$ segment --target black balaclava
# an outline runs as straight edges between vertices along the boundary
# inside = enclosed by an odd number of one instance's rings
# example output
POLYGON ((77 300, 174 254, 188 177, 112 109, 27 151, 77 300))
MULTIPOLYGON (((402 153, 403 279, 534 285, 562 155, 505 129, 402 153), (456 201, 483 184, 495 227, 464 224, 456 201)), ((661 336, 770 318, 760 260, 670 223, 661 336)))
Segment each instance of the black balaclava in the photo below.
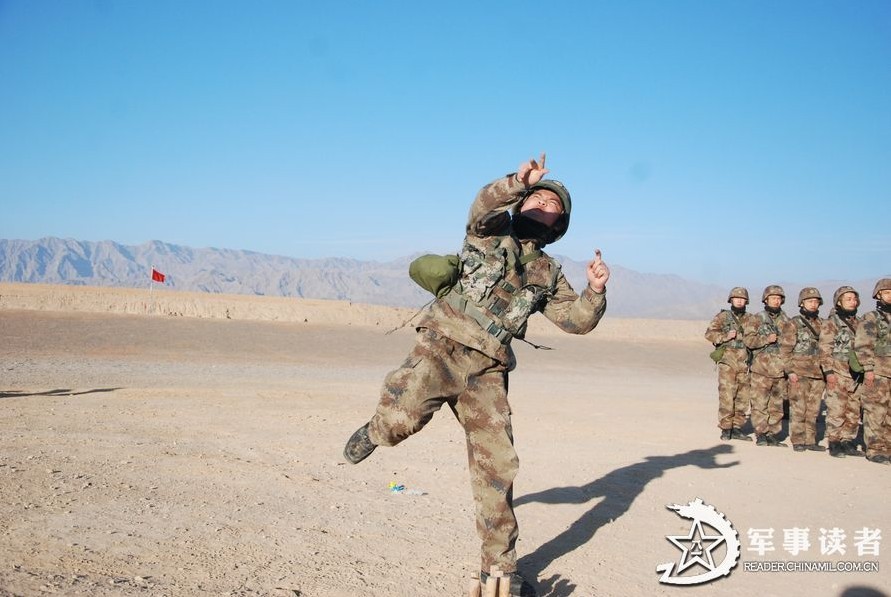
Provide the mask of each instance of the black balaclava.
POLYGON ((856 317, 858 309, 856 306, 853 310, 847 310, 843 309, 840 305, 836 305, 835 310, 839 317, 843 319, 848 319, 856 317))
POLYGON ((799 312, 802 316, 808 319, 817 319, 819 314, 819 308, 813 311, 808 311, 801 305, 799 312))
POLYGON ((517 238, 521 240, 533 240, 539 247, 547 244, 548 240, 552 235, 551 227, 521 213, 516 213, 512 219, 512 225, 513 231, 517 238))

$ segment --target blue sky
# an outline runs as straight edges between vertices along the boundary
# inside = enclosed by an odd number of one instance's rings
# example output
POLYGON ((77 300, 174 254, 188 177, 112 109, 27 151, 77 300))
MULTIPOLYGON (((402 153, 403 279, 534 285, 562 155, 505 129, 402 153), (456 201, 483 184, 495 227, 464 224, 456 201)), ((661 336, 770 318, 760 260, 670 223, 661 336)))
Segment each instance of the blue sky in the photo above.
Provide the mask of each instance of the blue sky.
POLYGON ((570 231, 550 252, 584 260, 599 246, 607 262, 645 272, 678 274, 694 280, 724 284, 874 278, 891 273, 891 1, 805 1, 421 2, 40 1, 0 0, 0 238, 34 240, 46 236, 137 244, 154 239, 195 247, 242 249, 302 258, 345 257, 385 261, 420 251, 447 252, 459 249, 468 207, 479 186, 546 150, 551 175, 568 185, 575 201, 570 231))

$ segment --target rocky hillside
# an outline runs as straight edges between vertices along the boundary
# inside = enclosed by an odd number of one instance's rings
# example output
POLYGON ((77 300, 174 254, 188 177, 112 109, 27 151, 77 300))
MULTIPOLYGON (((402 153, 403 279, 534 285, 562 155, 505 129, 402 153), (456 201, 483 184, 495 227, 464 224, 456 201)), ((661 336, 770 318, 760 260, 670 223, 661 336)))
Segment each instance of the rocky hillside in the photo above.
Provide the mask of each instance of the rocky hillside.
MULTIPOLYGON (((94 242, 54 238, 44 238, 36 241, 0 239, 0 281, 139 288, 148 287, 152 265, 167 276, 163 287, 199 292, 346 300, 364 303, 414 308, 425 303, 430 297, 409 279, 407 271, 411 256, 388 262, 363 261, 337 258, 306 260, 239 250, 183 247, 159 241, 129 246, 110 241, 94 242)), ((674 275, 643 274, 611 263, 612 276, 609 285, 609 313, 616 316, 673 319, 708 319, 725 304, 727 289, 686 280, 674 275)), ((559 257, 568 280, 577 290, 585 285, 585 263, 559 257)), ((800 286, 788 286, 791 302, 786 311, 795 312, 794 301, 800 286)), ((827 299, 838 284, 827 282, 819 286, 827 299)), ((856 286, 865 295, 871 288, 871 281, 856 286)), ((751 289, 756 306, 760 297, 760 289, 751 289)))

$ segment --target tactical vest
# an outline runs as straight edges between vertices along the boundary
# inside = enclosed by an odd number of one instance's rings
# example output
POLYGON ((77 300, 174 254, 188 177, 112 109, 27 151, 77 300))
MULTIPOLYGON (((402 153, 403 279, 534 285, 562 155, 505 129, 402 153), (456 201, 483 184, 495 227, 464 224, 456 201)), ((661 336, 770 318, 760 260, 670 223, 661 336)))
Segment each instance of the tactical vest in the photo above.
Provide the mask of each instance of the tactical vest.
MULTIPOLYGON (((772 334, 776 334, 779 338, 780 332, 776 323, 782 316, 782 312, 777 315, 777 321, 765 311, 761 311, 758 315, 760 322, 757 330, 758 334, 766 336, 772 334)), ((780 349, 778 341, 755 350, 754 352, 769 354, 779 354, 780 349)))
POLYGON ((891 326, 886 315, 879 310, 876 314, 876 322, 877 330, 875 348, 875 357, 887 357, 891 356, 891 330, 891 326))
POLYGON ((812 330, 809 324, 802 315, 797 315, 792 318, 796 328, 796 341, 792 352, 796 355, 803 356, 816 356, 819 352, 819 330, 812 330))
POLYGON ((461 264, 461 272, 458 282, 444 298, 449 305, 472 318, 485 330, 505 345, 514 337, 523 338, 529 316, 542 308, 545 299, 554 294, 561 266, 547 256, 551 275, 547 286, 526 283, 526 265, 544 256, 540 250, 521 256, 521 244, 511 236, 492 236, 466 241, 459 256, 461 264))
POLYGON ((743 341, 744 332, 741 324, 731 311, 727 310, 722 310, 725 315, 722 329, 722 333, 726 336, 727 333, 732 330, 736 330, 737 334, 735 338, 729 341, 723 343, 723 345, 730 349, 744 349, 745 345, 743 341))
POLYGON ((832 354, 832 358, 838 361, 847 362, 850 354, 853 348, 853 344, 855 333, 844 321, 837 313, 833 312, 831 318, 838 330, 833 340, 832 354))

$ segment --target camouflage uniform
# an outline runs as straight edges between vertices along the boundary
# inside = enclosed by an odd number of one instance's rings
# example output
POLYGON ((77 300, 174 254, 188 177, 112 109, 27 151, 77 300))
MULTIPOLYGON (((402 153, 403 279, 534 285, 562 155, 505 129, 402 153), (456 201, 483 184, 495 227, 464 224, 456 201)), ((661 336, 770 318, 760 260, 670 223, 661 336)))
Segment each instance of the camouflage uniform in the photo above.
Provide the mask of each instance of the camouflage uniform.
POLYGON ((573 291, 556 261, 544 253, 536 254, 535 241, 520 241, 514 236, 509 211, 524 199, 527 190, 513 175, 493 181, 479 192, 471 208, 461 257, 462 267, 458 285, 431 305, 418 325, 418 341, 401 367, 386 376, 377 410, 367 429, 368 437, 375 445, 394 446, 420 430, 443 405, 447 403, 465 430, 472 489, 476 510, 476 527, 482 540, 481 570, 487 571, 495 564, 505 573, 516 571, 515 542, 519 533, 512 503, 513 481, 518 470, 518 458, 514 448, 508 399, 508 372, 516 366, 510 339, 524 336, 528 317, 537 310, 567 333, 586 334, 596 326, 606 310, 606 297, 588 287, 579 295, 573 291), (533 257, 523 268, 524 255, 533 257))
POLYGON ((789 409, 789 433, 791 442, 796 449, 807 447, 817 448, 816 429, 824 389, 825 385, 819 359, 819 341, 821 330, 821 321, 819 317, 807 319, 802 313, 791 318, 790 324, 783 327, 780 343, 787 374, 795 374, 798 378, 798 383, 788 383, 789 409))
POLYGON ((780 352, 779 339, 785 326, 789 324, 789 319, 781 309, 776 316, 764 310, 746 321, 744 341, 747 347, 753 351, 750 380, 751 386, 752 404, 751 419, 757 435, 761 436, 768 435, 774 437, 782 430, 783 410, 783 401, 787 390, 785 376, 785 363, 780 352), (768 344, 767 339, 772 333, 777 335, 777 341, 768 344))
POLYGON ((878 308, 863 315, 863 319, 857 330, 854 341, 854 350, 866 374, 872 372, 875 377, 872 386, 865 385, 862 398, 864 419, 864 438, 866 445, 867 458, 882 457, 891 457, 891 314, 887 309, 878 308))
POLYGON ((718 370, 719 428, 723 431, 741 430, 747 420, 751 402, 749 375, 749 351, 743 341, 745 323, 751 315, 744 313, 737 316, 730 310, 721 310, 712 320, 705 333, 705 339, 717 347, 722 345, 726 348, 717 366, 718 370), (732 329, 738 333, 735 338, 729 341, 725 341, 726 336, 732 329))
POLYGON ((826 387, 825 400, 827 408, 826 425, 826 434, 830 447, 837 444, 853 442, 857 439, 860 424, 862 373, 856 373, 851 370, 849 363, 855 334, 860 322, 856 315, 843 319, 835 309, 824 322, 820 333, 819 349, 822 368, 826 376, 834 374, 838 380, 834 388, 826 387))

